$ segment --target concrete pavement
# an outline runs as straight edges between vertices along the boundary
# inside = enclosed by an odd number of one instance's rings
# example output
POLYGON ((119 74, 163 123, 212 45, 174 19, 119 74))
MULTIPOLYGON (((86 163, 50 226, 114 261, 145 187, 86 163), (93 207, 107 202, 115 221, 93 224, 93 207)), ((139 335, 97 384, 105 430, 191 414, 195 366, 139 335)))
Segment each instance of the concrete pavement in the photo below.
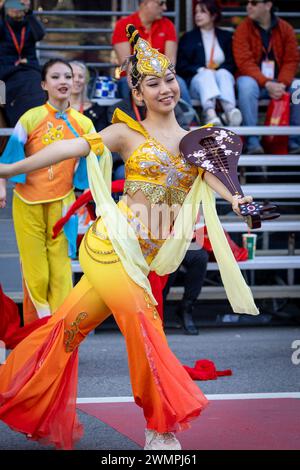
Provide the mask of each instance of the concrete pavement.
MULTIPOLYGON (((296 352, 292 347, 293 342, 300 339, 300 327, 228 327, 226 328, 202 328, 199 336, 189 337, 177 330, 167 330, 169 344, 182 363, 191 366, 198 359, 210 359, 214 361, 218 370, 232 369, 233 373, 232 377, 221 377, 214 381, 196 382, 206 394, 272 393, 299 392, 300 376, 300 366, 292 363, 292 354, 296 352)), ((91 333, 80 349, 79 381, 78 394, 79 398, 90 397, 127 397, 131 395, 131 390, 128 372, 125 344, 122 336, 116 331, 104 331, 96 334, 91 333)), ((80 419, 85 427, 85 436, 77 445, 76 449, 112 450, 139 449, 140 447, 132 441, 92 416, 79 412, 80 419)), ((0 422, 0 449, 43 449, 43 447, 8 429, 4 424, 0 422)))

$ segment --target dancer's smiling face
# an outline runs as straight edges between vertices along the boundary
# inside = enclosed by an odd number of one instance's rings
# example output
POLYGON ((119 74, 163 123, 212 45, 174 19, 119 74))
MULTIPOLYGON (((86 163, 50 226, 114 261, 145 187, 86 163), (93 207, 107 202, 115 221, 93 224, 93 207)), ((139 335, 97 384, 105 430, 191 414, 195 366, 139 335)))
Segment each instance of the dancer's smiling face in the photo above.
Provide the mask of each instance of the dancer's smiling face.
POLYGON ((153 75, 146 75, 137 89, 133 91, 134 95, 138 101, 144 102, 148 110, 152 110, 156 112, 167 113, 174 109, 180 97, 180 89, 175 74, 171 70, 167 70, 164 76, 160 78, 153 75))

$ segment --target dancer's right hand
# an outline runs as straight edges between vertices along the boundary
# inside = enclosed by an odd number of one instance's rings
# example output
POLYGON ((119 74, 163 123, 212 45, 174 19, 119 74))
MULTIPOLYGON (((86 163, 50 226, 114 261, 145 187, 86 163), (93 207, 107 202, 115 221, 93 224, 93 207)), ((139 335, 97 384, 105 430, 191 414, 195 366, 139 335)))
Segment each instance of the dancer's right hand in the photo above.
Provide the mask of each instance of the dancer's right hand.
POLYGON ((0 184, 0 208, 5 208, 6 206, 6 185, 0 184))
POLYGON ((13 175, 11 175, 12 165, 10 164, 0 164, 0 178, 4 178, 6 179, 13 175))

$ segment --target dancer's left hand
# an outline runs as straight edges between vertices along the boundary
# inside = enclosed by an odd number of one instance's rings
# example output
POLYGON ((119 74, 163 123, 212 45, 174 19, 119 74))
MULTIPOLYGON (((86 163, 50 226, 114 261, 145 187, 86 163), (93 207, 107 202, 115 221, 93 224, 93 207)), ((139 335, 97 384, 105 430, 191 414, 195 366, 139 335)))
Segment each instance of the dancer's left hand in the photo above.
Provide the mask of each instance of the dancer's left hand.
POLYGON ((5 208, 6 206, 6 185, 4 185, 0 183, 0 208, 5 208))
POLYGON ((253 202, 253 197, 251 196, 243 196, 245 197, 237 196, 233 196, 232 199, 232 208, 234 212, 238 215, 241 215, 240 212, 239 206, 242 204, 249 203, 253 202))

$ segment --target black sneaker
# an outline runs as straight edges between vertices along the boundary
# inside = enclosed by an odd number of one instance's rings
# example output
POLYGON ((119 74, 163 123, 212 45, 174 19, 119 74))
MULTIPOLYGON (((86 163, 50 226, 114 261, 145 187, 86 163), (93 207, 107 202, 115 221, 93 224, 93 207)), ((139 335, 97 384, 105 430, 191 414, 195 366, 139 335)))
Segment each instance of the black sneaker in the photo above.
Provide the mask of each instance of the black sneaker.
POLYGON ((194 322, 192 314, 194 307, 194 302, 192 301, 187 300, 185 301, 183 300, 180 305, 179 310, 178 308, 177 314, 181 321, 184 331, 185 335, 198 335, 199 331, 197 327, 194 322))

